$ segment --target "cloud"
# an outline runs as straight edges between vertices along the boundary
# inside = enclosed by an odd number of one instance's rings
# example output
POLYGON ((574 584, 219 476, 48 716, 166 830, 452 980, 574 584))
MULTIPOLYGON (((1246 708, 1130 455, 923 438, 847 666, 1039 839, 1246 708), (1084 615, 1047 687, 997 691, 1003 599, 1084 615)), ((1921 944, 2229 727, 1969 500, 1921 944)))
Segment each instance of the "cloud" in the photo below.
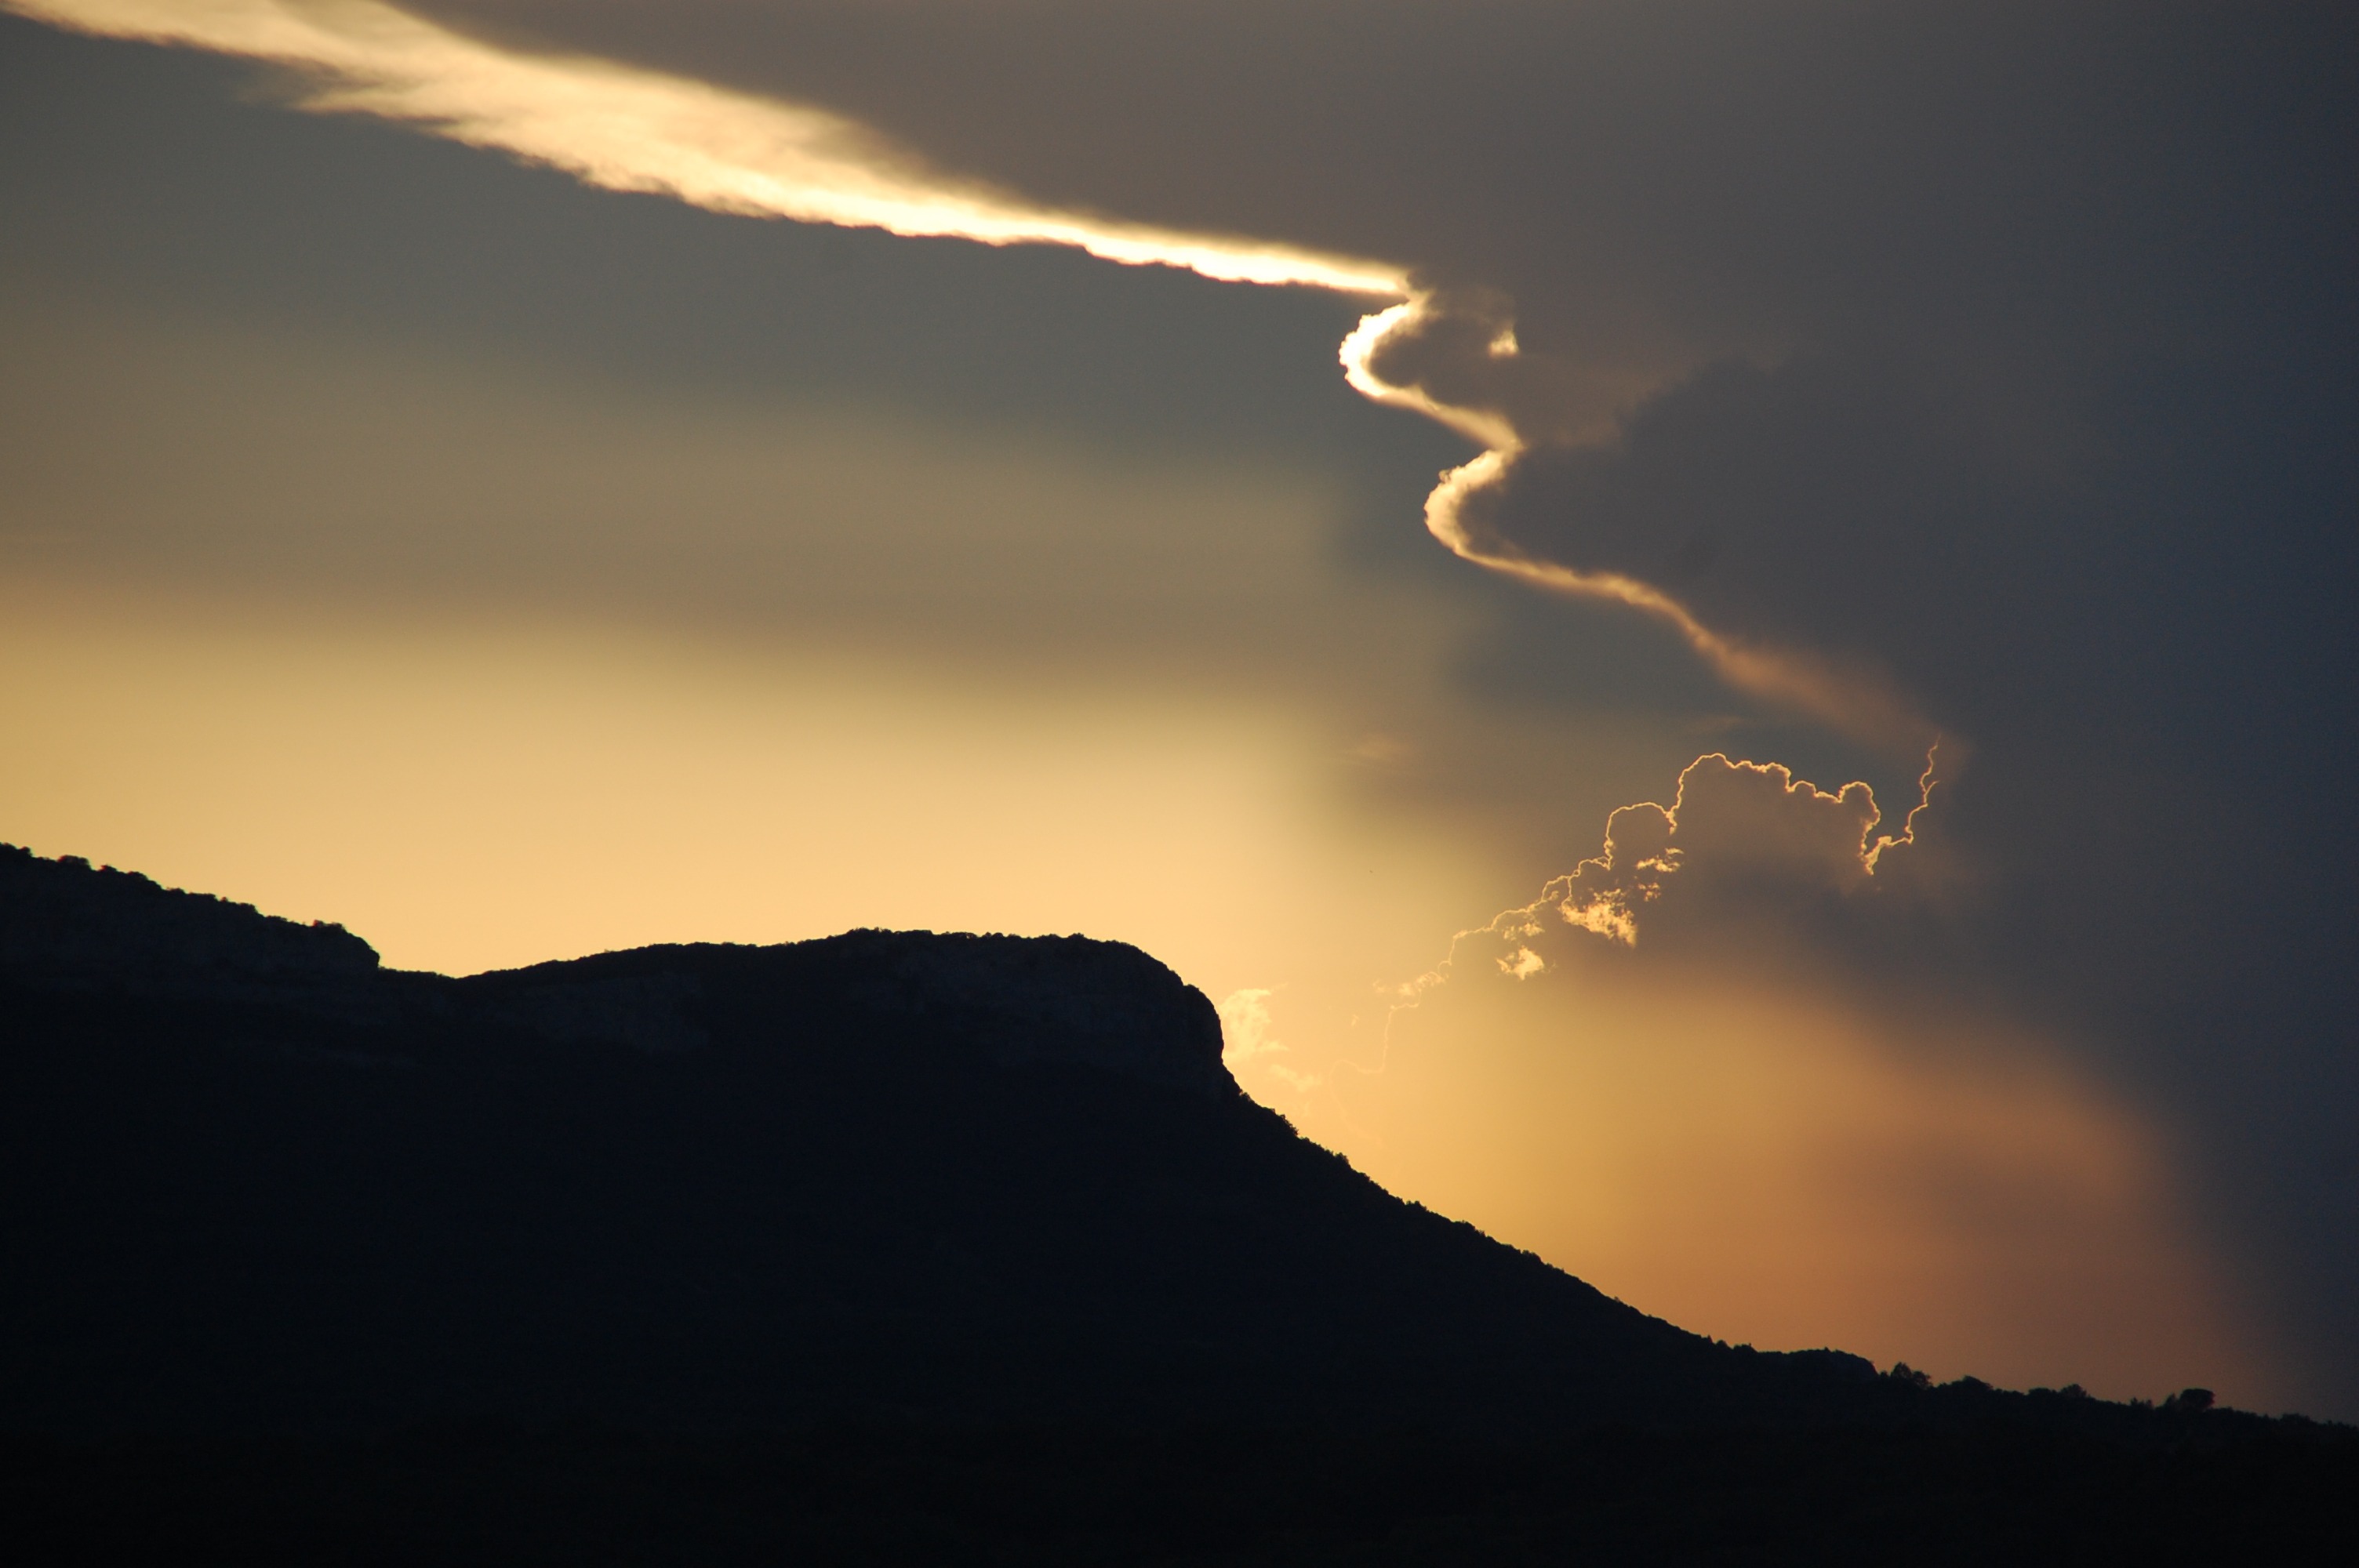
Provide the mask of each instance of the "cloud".
POLYGON ((1860 660, 1843 661, 1717 628, 1662 584, 1671 576, 1649 557, 1584 561, 1578 556, 1536 548, 1506 500, 1524 489, 1527 473, 1571 455, 1575 460, 1612 450, 1621 432, 1610 398, 1619 378, 1566 359, 1523 352, 1516 339, 1512 301, 1493 289, 1422 288, 1403 303, 1366 317, 1340 348, 1348 383, 1373 400, 1422 413, 1485 447, 1480 456, 1443 473, 1423 507, 1428 532, 1460 557, 1542 590, 1620 603, 1669 623, 1701 659, 1733 687, 1897 755, 1923 750, 1935 729, 1882 672, 1860 660))
POLYGON ((1670 805, 1639 802, 1610 815, 1602 852, 1547 883, 1536 899, 1455 938, 1445 964, 1404 990, 1409 1003, 1456 973, 1492 971, 1522 980, 1581 960, 1598 945, 1699 957, 1705 949, 1726 949, 1738 937, 1789 937, 1807 930, 1823 951, 1839 937, 1828 915, 1851 927, 1888 919, 1893 900, 1919 905, 1941 891, 1942 872, 1925 866, 1919 823, 1932 808, 1939 748, 1929 753, 1917 800, 1893 832, 1870 784, 1855 781, 1831 792, 1795 777, 1785 764, 1734 761, 1720 752, 1700 757, 1681 773, 1670 805), (1864 922, 1854 906, 1861 902, 1883 906, 1864 922))
MULTIPOLYGON (((2114 561, 2196 538, 2203 521, 2173 515, 2293 374, 2346 400, 2351 117, 2334 62, 2358 46, 2351 16, 2321 6, 1950 1, 1864 10, 1843 0, 1672 0, 1660 4, 1291 0, 1176 6, 1053 0, 990 7, 924 1, 561 5, 542 0, 424 0, 430 11, 546 49, 592 49, 830 107, 1008 186, 1087 208, 1410 263, 1420 298, 1389 318, 1364 382, 1440 414, 1492 451, 1436 494, 1428 521, 1451 547, 1546 589, 1617 599, 1665 618, 1738 687, 1913 754, 1932 728, 1986 741, 2019 708, 2091 708, 2089 649, 2058 646, 2140 605, 2114 561), (1782 434, 1779 508, 1765 515, 1760 451, 1690 438, 1649 417, 1751 377, 1751 427, 1782 434), (2117 512, 2143 470, 2178 474, 2146 519, 2117 512), (2036 654, 1982 679, 2000 620, 2036 654), (1957 482, 1995 461, 2010 483, 1957 482), (1961 416, 1986 440, 1941 439, 1961 416), (1848 380, 1848 410, 1820 394, 1848 380)), ((2328 422, 2239 470, 2316 520, 2286 474, 2312 468, 2328 422)))
POLYGON ((1661 585, 1690 559, 1706 566, 1717 538, 1699 530, 1666 571, 1652 555, 1593 557, 1549 548, 1548 530, 1516 526, 1531 508, 1513 503, 1530 489, 1529 474, 1566 461, 1593 460, 1614 450, 1615 431, 1595 429, 1597 403, 1575 365, 1520 351, 1506 299, 1494 294, 1419 293, 1408 302, 1366 318, 1341 350, 1349 382, 1374 399, 1420 411, 1486 445, 1481 456, 1443 473, 1423 507, 1428 532, 1461 557, 1545 591, 1621 603, 1668 623, 1707 665, 1736 690, 1803 715, 1896 756, 1919 751, 1934 738, 1936 728, 1877 666, 1734 633, 1661 585))
POLYGON ((840 115, 604 59, 519 54, 461 35, 371 0, 6 0, 17 13, 78 30, 243 56, 294 68, 316 79, 297 101, 312 111, 371 114, 556 168, 607 189, 659 192, 712 211, 1000 243, 1066 244, 1116 263, 1180 266, 1223 281, 1300 285, 1380 296, 1402 291, 1400 273, 1386 265, 1277 244, 1180 232, 1056 211, 973 178, 955 177, 840 115))
POLYGON ((349 334, 256 333, 30 294, 0 300, 0 472, 6 475, 0 573, 319 592, 377 600, 490 600, 719 627, 820 628, 882 647, 1016 651, 1068 665, 1151 666, 1180 656, 1204 677, 1246 659, 1301 664, 1362 617, 1322 558, 1342 488, 1310 466, 1112 449, 1021 427, 975 428, 841 398, 647 389, 349 334))
POLYGON ((1536 557, 1484 518, 1485 497, 1503 487, 1535 442, 1549 448, 1606 438, 1620 375, 1517 349, 1509 299, 1491 289, 1413 287, 1404 269, 1286 244, 1191 232, 1051 208, 973 178, 954 175, 842 115, 661 71, 576 55, 519 52, 448 29, 374 0, 5 0, 21 14, 92 33, 213 50, 291 67, 311 79, 296 102, 316 112, 368 114, 562 169, 596 187, 665 194, 717 211, 1003 243, 1059 243, 1120 264, 1175 265, 1222 281, 1295 285, 1407 299, 1365 319, 1341 349, 1348 382, 1376 400, 1415 409, 1486 445, 1484 455, 1445 474, 1426 505, 1429 531, 1463 558, 1547 590, 1611 599, 1664 619, 1733 687, 1903 754, 1922 746, 1932 730, 1896 689, 1871 671, 1716 631, 1661 586, 1632 572, 1585 570, 1536 557))

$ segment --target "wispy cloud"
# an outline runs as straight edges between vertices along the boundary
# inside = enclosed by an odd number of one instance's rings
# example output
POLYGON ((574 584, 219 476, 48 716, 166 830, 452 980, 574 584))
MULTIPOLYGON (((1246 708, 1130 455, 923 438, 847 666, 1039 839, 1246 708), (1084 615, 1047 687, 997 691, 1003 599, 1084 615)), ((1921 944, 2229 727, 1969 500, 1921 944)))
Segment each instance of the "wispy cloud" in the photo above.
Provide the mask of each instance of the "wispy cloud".
POLYGON ((596 187, 661 193, 714 211, 1003 244, 1035 243, 1071 246, 1112 262, 1181 267, 1221 281, 1305 286, 1380 297, 1406 291, 1403 271, 1386 265, 1234 237, 1192 233, 1060 210, 933 168, 917 154, 829 112, 608 60, 513 52, 449 30, 374 0, 0 0, 8 9, 76 31, 210 50, 294 68, 314 80, 298 102, 312 111, 371 114, 564 170, 596 187))
POLYGON ((1404 266, 1247 238, 1182 231, 1057 208, 943 170, 862 124, 824 110, 595 57, 518 52, 455 32, 375 0, 0 0, 0 6, 71 29, 269 61, 306 79, 296 103, 315 112, 371 115, 556 168, 603 189, 659 193, 712 211, 984 243, 1060 244, 1119 264, 1175 266, 1224 282, 1306 287, 1397 301, 1366 318, 1341 346, 1348 383, 1373 400, 1421 412, 1483 445, 1483 454, 1443 475, 1424 507, 1429 531, 1461 557, 1549 592, 1616 600, 1666 622, 1732 687, 1903 753, 1924 745, 1930 729, 1886 681, 1810 654, 1725 636, 1658 586, 1623 573, 1582 570, 1534 557, 1480 523, 1475 500, 1499 485, 1531 447, 1610 437, 1596 418, 1597 396, 1575 366, 1518 351, 1508 301, 1494 293, 1421 289, 1404 266))

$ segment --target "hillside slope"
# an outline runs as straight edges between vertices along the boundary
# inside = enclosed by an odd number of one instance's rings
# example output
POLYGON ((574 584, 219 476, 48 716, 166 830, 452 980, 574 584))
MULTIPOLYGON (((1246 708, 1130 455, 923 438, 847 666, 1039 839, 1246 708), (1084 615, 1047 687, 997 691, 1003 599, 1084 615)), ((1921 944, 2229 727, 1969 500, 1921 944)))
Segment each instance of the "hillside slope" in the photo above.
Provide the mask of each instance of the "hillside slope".
POLYGON ((1529 1256, 1386 1194, 1236 1090, 1207 1000, 1144 953, 1107 942, 864 932, 780 947, 662 946, 462 979, 385 971, 359 938, 106 871, 0 848, 0 1510, 14 1562, 387 1563, 1865 1563, 2341 1561, 2359 1537, 2359 1433, 2212 1409, 2195 1390, 2158 1409, 1886 1374, 1836 1351, 1756 1355, 1654 1321, 1529 1256))
POLYGON ((1094 941, 861 932, 787 947, 662 946, 462 979, 382 970, 357 937, 21 850, 0 857, 0 1250, 14 1285, 0 1310, 0 1427, 49 1431, 348 1430, 484 1415, 725 1426, 861 1413, 973 1421, 1096 1416, 1538 1422, 1810 1418, 1852 1408, 1873 1370, 1853 1357, 1755 1357, 1681 1333, 1474 1230, 1393 1198, 1240 1093, 1221 1065, 1219 1023, 1205 998, 1136 949, 1094 941))

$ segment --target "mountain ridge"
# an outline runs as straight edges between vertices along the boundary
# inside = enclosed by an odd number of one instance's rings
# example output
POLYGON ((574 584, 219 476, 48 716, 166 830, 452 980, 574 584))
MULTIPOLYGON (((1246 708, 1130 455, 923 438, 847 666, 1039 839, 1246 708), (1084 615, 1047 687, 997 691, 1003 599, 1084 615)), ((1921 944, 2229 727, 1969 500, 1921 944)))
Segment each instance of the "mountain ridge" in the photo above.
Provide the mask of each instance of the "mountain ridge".
POLYGON ((1520 1251, 1394 1198, 1244 1096, 1221 1065, 1219 1020, 1203 996, 1137 948, 1090 940, 861 931, 783 946, 659 946, 461 978, 386 969, 361 938, 118 871, 0 849, 0 985, 12 991, 5 1158, 16 1190, 48 1193, 0 1230, 34 1290, 12 1315, 0 1424, 191 1428, 216 1415, 245 1429, 626 1408, 635 1419, 768 1421, 881 1408, 964 1418, 1131 1407, 1226 1413, 1390 1408, 1545 1421, 1580 1408, 1697 1420, 1723 1404, 1832 1408, 1874 1368, 1839 1352, 1748 1357, 1664 1325, 1520 1251), (647 1326, 693 1299, 712 1342, 700 1352, 647 1326), (794 1322, 820 1346, 802 1357, 763 1348, 762 1324, 794 1322), (766 1390, 748 1392, 730 1357, 772 1368, 766 1390), (115 1336, 100 1343, 72 1325, 113 1314, 115 1336), (369 1303, 407 1299, 407 1327, 369 1303), (939 1365, 930 1386, 907 1375, 913 1358, 939 1365))
POLYGON ((0 848, 0 1508, 27 1561, 455 1562, 1593 1563, 2204 1562, 2256 1551, 2327 1560, 2359 1535, 2359 1433, 2218 1409, 2198 1390, 2153 1407, 1928 1379, 1833 1350, 1760 1353, 1687 1334, 1465 1224, 1399 1200, 1243 1094, 1221 1065, 1219 1022, 1203 996, 1137 948, 1090 940, 861 931, 782 946, 658 946, 461 978, 385 968, 360 938, 76 861, 0 848))

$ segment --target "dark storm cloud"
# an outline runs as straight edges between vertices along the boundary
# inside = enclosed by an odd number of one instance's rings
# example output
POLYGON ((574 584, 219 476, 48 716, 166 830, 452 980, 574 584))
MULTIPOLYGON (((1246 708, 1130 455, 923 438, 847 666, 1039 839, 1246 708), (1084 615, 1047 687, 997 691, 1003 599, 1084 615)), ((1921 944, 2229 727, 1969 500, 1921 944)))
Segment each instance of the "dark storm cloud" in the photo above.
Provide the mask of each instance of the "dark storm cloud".
POLYGON ((2190 618, 2215 618, 2226 583, 2202 565, 2234 532, 2244 557, 2314 553, 2324 519, 2351 504, 2350 464, 2328 446, 2351 394, 2354 202, 2347 74, 2355 25, 2323 7, 2209 5, 549 5, 535 0, 440 0, 424 9, 506 38, 590 49, 824 104, 1043 200, 1406 261, 1443 292, 1375 356, 1374 369, 1520 448, 1466 497, 1496 547, 1658 588, 1723 634, 1787 642, 1893 675, 1940 726, 1971 734, 2031 709, 2050 733, 2085 734, 2095 665, 2120 665, 2116 628, 2192 685, 2218 687, 2216 649, 2177 658, 2190 618))
POLYGON ((2349 24, 2320 7, 2116 5, 1619 4, 957 5, 553 5, 545 0, 436 0, 418 9, 522 38, 605 52, 834 107, 921 148, 1047 200, 1388 257, 1513 297, 1527 348, 1644 368, 1723 348, 1773 349, 1791 335, 1880 314, 1897 330, 2002 319, 2030 337, 2067 320, 2134 329, 2178 308, 2212 308, 2223 265, 2282 276, 2289 240, 2317 239, 2321 202, 2348 207, 2332 121, 2349 24))

